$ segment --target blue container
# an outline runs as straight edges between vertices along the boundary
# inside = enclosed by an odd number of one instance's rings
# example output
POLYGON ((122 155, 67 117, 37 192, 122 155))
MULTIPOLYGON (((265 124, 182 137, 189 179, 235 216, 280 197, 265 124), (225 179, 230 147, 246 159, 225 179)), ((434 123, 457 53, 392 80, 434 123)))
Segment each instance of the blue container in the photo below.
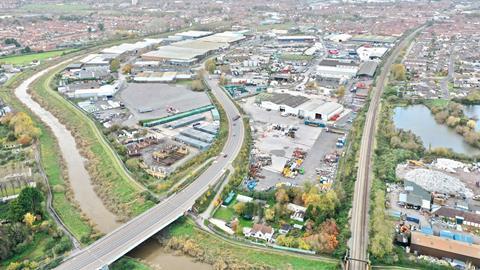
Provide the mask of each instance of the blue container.
POLYGON ((454 234, 452 232, 445 230, 441 230, 440 233, 440 237, 442 237, 450 239, 454 239, 454 234))
POLYGON ((433 235, 433 229, 430 227, 423 227, 421 230, 421 232, 427 235, 433 235))
POLYGON ((412 216, 407 216, 406 219, 407 221, 412 222, 419 224, 420 222, 421 221, 417 218, 412 216))

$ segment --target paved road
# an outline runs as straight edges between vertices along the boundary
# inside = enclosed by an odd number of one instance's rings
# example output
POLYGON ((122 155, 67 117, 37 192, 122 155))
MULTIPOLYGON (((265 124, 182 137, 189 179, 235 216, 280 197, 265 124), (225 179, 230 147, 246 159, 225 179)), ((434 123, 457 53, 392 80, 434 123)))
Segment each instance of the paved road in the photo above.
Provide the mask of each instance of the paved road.
POLYGON ((350 240, 350 252, 349 257, 353 260, 349 260, 348 269, 355 270, 367 269, 368 251, 368 235, 369 231, 368 222, 368 216, 370 196, 371 176, 371 164, 375 138, 378 111, 380 103, 381 96, 389 75, 391 67, 400 52, 419 31, 423 30, 423 26, 410 34, 398 44, 384 64, 381 72, 377 80, 367 114, 362 137, 359 158, 357 176, 353 200, 351 227, 352 236, 350 240))
POLYGON ((17 98, 23 103, 51 129, 58 142, 60 150, 65 161, 68 172, 68 179, 73 191, 75 200, 79 203, 80 209, 96 224, 98 229, 104 233, 110 232, 119 226, 116 216, 105 207, 102 201, 97 195, 91 182, 89 174, 83 165, 85 160, 81 155, 76 145, 75 139, 65 126, 53 115, 48 111, 40 106, 30 95, 27 91, 31 84, 36 80, 59 66, 72 61, 72 59, 60 63, 36 73, 17 87, 14 92, 17 98))
POLYGON ((443 93, 443 98, 448 99, 449 99, 450 96, 448 84, 450 82, 452 82, 454 74, 455 58, 454 53, 455 55, 455 51, 454 49, 456 45, 456 40, 451 46, 450 51, 450 55, 448 61, 448 73, 446 77, 440 81, 440 86, 443 93))
POLYGON ((213 93, 225 109, 227 115, 229 128, 229 136, 223 150, 227 157, 221 155, 217 159, 197 180, 178 193, 173 195, 148 211, 133 219, 84 249, 72 255, 58 267, 55 269, 76 270, 84 269, 87 270, 98 269, 113 262, 184 214, 205 191, 219 179, 240 151, 244 137, 244 126, 242 120, 233 121, 233 118, 240 113, 235 105, 225 93, 220 88, 215 81, 207 80, 207 84, 211 87, 213 93))

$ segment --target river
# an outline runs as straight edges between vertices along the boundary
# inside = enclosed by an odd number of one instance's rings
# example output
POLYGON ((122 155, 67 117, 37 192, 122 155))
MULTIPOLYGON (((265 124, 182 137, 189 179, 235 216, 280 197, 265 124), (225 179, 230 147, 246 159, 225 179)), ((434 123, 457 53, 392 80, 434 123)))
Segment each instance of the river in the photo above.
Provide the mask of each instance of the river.
POLYGON ((423 105, 413 105, 411 106, 395 108, 393 120, 396 127, 406 130, 410 130, 422 139, 424 147, 428 149, 430 147, 434 148, 441 147, 451 148, 455 152, 468 155, 480 155, 480 149, 475 148, 464 141, 462 136, 458 134, 452 129, 442 124, 438 124, 435 120, 429 109, 423 105))
POLYGON ((91 221, 97 225, 97 229, 104 233, 111 232, 121 224, 116 221, 116 216, 105 207, 102 201, 98 196, 95 191, 89 175, 85 167, 85 160, 81 155, 77 146, 74 138, 64 125, 60 123, 58 119, 48 111, 42 108, 30 95, 27 91, 30 85, 34 81, 60 65, 71 60, 58 64, 35 74, 23 82, 15 90, 15 94, 19 100, 23 103, 51 129, 58 142, 59 147, 66 164, 70 185, 73 191, 75 200, 77 201, 81 209, 91 221))
POLYGON ((154 265, 163 270, 189 270, 193 269, 198 270, 213 270, 213 266, 205 263, 195 261, 191 258, 183 255, 177 256, 172 253, 166 252, 162 246, 158 242, 155 238, 151 238, 146 241, 128 253, 128 256, 144 261, 151 265, 154 265))

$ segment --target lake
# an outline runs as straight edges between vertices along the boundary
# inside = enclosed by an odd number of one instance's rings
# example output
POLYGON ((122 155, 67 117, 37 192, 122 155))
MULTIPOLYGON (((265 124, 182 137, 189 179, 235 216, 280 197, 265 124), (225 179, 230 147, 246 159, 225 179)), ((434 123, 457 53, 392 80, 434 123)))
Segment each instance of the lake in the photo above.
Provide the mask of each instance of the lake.
MULTIPOLYGON (((475 148, 464 141, 462 136, 458 134, 452 129, 442 124, 438 124, 435 120, 433 115, 427 107, 423 105, 411 105, 413 106, 401 107, 396 107, 394 110, 394 115, 393 120, 396 127, 402 129, 411 131, 421 138, 426 149, 430 148, 443 147, 450 148, 455 152, 468 155, 480 155, 480 149, 475 148)), ((480 114, 480 107, 478 111, 480 114)))
POLYGON ((464 105, 464 113, 467 117, 472 118, 476 120, 476 131, 480 131, 480 105, 464 105))

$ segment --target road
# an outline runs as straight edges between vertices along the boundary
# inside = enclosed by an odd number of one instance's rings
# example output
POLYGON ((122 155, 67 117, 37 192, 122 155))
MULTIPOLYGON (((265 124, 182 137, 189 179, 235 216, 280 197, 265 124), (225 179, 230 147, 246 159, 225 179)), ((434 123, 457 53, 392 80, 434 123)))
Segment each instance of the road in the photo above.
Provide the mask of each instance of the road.
POLYGON ((191 184, 181 191, 171 196, 154 207, 142 214, 131 220, 84 249, 72 255, 58 267, 55 269, 76 270, 84 269, 86 270, 99 269, 104 266, 112 263, 132 249, 159 231, 181 216, 192 207, 195 201, 199 197, 222 176, 226 169, 233 161, 240 151, 244 138, 244 125, 241 119, 235 121, 232 119, 240 113, 234 103, 218 85, 216 81, 210 80, 206 81, 213 93, 225 110, 228 120, 229 134, 225 145, 222 152, 228 156, 220 155, 214 163, 201 175, 191 184))
POLYGON ((383 68, 377 80, 372 96, 366 118, 362 135, 358 165, 357 178, 355 185, 353 200, 351 226, 351 230, 352 236, 349 243, 350 251, 348 265, 348 269, 357 270, 368 269, 368 237, 369 235, 368 218, 370 195, 372 161, 378 113, 382 93, 386 84, 390 73, 390 69, 400 52, 419 31, 423 30, 424 25, 414 31, 402 40, 394 49, 383 65, 383 68))
POLYGON ((20 84, 14 91, 17 98, 23 103, 49 127, 56 138, 63 158, 68 171, 68 179, 74 194, 74 199, 78 202, 79 206, 89 219, 93 221, 101 232, 106 233, 112 231, 121 224, 117 222, 116 216, 105 207, 102 201, 98 196, 95 191, 89 175, 84 165, 85 160, 81 155, 73 136, 68 130, 55 116, 45 109, 40 106, 31 96, 27 90, 33 82, 59 66, 72 61, 72 59, 68 60, 45 69, 35 74, 20 84))
POLYGON ((448 72, 447 76, 443 79, 441 80, 440 85, 441 89, 443 93, 443 98, 445 99, 449 99, 449 97, 450 97, 448 84, 453 80, 454 73, 455 59, 455 55, 454 57, 455 52, 456 40, 451 46, 450 51, 450 55, 448 61, 448 72))

